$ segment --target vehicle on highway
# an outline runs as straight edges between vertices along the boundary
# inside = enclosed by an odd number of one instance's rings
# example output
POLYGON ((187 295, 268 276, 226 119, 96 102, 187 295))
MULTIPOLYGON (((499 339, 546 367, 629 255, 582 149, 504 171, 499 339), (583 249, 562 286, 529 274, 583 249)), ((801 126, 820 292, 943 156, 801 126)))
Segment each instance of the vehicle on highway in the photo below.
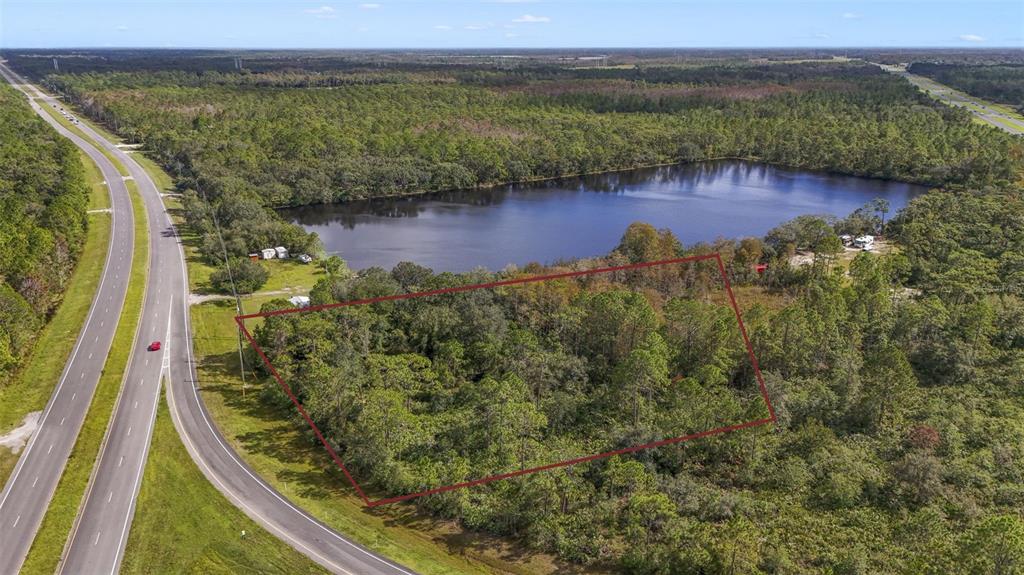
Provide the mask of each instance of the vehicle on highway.
POLYGON ((159 341, 154 341, 148 346, 147 350, 150 351, 159 351, 161 348, 161 342, 159 341))

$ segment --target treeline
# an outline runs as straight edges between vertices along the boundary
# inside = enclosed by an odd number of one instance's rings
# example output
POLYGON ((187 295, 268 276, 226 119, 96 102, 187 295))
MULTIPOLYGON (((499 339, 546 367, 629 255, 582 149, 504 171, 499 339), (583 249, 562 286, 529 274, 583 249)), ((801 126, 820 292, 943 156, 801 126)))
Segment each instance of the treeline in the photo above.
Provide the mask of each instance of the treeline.
POLYGON ((34 114, 21 93, 5 85, 0 88, 0 377, 7 377, 20 366, 48 315, 59 303, 76 264, 86 233, 88 191, 80 159, 74 146, 34 114))
MULTIPOLYGON (((747 325, 779 419, 776 429, 749 430, 417 499, 417 508, 476 530, 505 535, 575 563, 613 567, 629 573, 956 573, 1011 572, 1024 566, 1024 488, 1024 413, 1019 386, 1024 367, 1024 206, 1018 188, 975 192, 936 191, 915 200, 887 228, 901 250, 890 255, 858 254, 848 266, 840 265, 837 232, 877 227, 881 206, 870 206, 837 223, 803 216, 759 238, 682 247, 669 231, 634 223, 614 253, 604 258, 502 273, 437 274, 411 263, 353 274, 337 264, 312 292, 313 303, 329 303, 572 269, 718 252, 740 294, 747 325), (812 265, 791 268, 790 257, 796 249, 816 251, 812 265)), ((255 332, 260 344, 361 482, 379 496, 391 496, 761 417, 765 412, 715 265, 697 264, 579 280, 565 280, 268 318, 255 332)), ((264 395, 290 414, 292 407, 269 378, 264 395)), ((263 309, 289 307, 277 300, 263 309)))
MULTIPOLYGON (((936 105, 910 87, 870 66, 807 64, 685 69, 659 68, 559 71, 560 80, 543 70, 479 71, 483 76, 505 75, 511 85, 480 86, 454 73, 446 82, 431 74, 412 81, 342 85, 327 89, 258 88, 224 84, 224 74, 192 76, 185 87, 177 85, 180 74, 134 72, 48 76, 48 83, 131 141, 144 142, 155 158, 177 177, 182 188, 206 195, 223 226, 240 230, 228 243, 235 256, 262 246, 245 229, 271 226, 272 216, 255 216, 254 206, 290 206, 419 193, 665 163, 724 157, 741 157, 806 168, 940 185, 954 183, 979 185, 1009 180, 1020 154, 1020 142, 972 123, 966 112, 936 105), (244 206, 220 206, 244 198, 244 206)), ((295 234, 279 240, 292 249, 309 249, 295 234)), ((217 258, 220 250, 208 250, 207 256, 217 258)))
POLYGON ((1019 111, 1024 112, 1024 64, 1012 65, 979 65, 945 64, 922 62, 915 62, 908 68, 909 72, 929 77, 937 81, 977 97, 1012 106, 1019 111))

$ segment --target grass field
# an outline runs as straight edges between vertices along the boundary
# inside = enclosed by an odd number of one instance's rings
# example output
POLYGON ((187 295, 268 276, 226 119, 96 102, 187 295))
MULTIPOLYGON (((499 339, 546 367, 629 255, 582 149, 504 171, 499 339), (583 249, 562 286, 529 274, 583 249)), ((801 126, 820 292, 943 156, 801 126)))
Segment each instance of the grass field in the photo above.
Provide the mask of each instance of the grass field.
MULTIPOLYGON (((41 331, 33 352, 18 375, 8 384, 0 387, 0 435, 18 426, 27 414, 43 409, 58 381, 86 317, 101 276, 102 266, 94 264, 105 260, 110 238, 111 214, 101 212, 89 214, 89 227, 80 260, 65 292, 63 301, 51 320, 41 331)), ((82 159, 91 190, 89 204, 90 210, 110 207, 109 194, 97 167, 82 153, 82 159)), ((6 448, 0 446, 0 486, 4 483, 19 457, 6 448)))
POLYGON ((240 573, 283 574, 324 573, 321 568, 262 529, 236 508, 210 484, 191 460, 175 429, 165 400, 161 399, 145 474, 138 502, 138 510, 128 542, 121 574, 171 573, 222 574, 240 573))
POLYGON ((133 344, 145 294, 149 239, 144 206, 133 181, 128 181, 128 187, 131 198, 135 223, 134 254, 126 298, 108 357, 78 438, 22 570, 23 574, 49 574, 54 572, 83 497, 119 393, 133 344))

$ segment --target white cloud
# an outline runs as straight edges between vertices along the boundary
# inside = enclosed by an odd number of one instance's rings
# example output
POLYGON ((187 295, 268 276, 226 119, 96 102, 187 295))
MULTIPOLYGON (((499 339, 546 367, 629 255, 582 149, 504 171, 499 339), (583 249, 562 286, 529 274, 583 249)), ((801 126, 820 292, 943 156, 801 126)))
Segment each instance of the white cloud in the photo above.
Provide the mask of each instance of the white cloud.
POLYGON ((983 42, 987 39, 979 35, 973 34, 964 34, 959 36, 959 40, 970 42, 983 42))
POLYGON ((519 34, 513 33, 505 33, 504 36, 506 38, 515 38, 519 36, 519 34))
POLYGON ((484 30, 491 27, 490 25, 478 24, 470 24, 462 27, 467 30, 484 30))
POLYGON ((526 14, 522 16, 513 20, 513 22, 520 23, 548 23, 552 20, 546 16, 537 16, 529 14, 526 14))
POLYGON ((829 39, 830 37, 828 34, 819 32, 820 33, 815 33, 814 32, 813 37, 817 39, 829 39))
POLYGON ((305 9, 303 12, 314 16, 321 19, 332 19, 336 17, 336 10, 330 6, 324 5, 316 8, 305 9))
POLYGON ((842 14, 842 18, 850 20, 855 19, 860 19, 861 15, 857 13, 851 12, 846 12, 842 14))
POLYGON ((377 3, 363 3, 358 6, 362 9, 376 9, 381 7, 381 5, 377 3))
POLYGON ((127 25, 119 25, 114 28, 118 31, 126 31, 129 29, 127 25))
POLYGON ((452 29, 452 27, 448 25, 435 25, 433 28, 436 30, 442 30, 446 31, 452 29))

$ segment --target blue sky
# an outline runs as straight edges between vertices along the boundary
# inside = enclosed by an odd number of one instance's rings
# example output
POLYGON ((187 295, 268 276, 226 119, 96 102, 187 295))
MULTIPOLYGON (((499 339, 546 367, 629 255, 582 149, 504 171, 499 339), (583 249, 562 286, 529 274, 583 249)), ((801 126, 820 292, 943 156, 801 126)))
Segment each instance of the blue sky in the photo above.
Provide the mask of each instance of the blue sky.
POLYGON ((1024 47, 1024 0, 980 1, 820 1, 564 0, 461 0, 349 1, 223 0, 218 2, 186 0, 144 0, 109 2, 74 0, 0 0, 0 47, 191 47, 292 48, 663 47, 784 47, 887 46, 1024 47))

